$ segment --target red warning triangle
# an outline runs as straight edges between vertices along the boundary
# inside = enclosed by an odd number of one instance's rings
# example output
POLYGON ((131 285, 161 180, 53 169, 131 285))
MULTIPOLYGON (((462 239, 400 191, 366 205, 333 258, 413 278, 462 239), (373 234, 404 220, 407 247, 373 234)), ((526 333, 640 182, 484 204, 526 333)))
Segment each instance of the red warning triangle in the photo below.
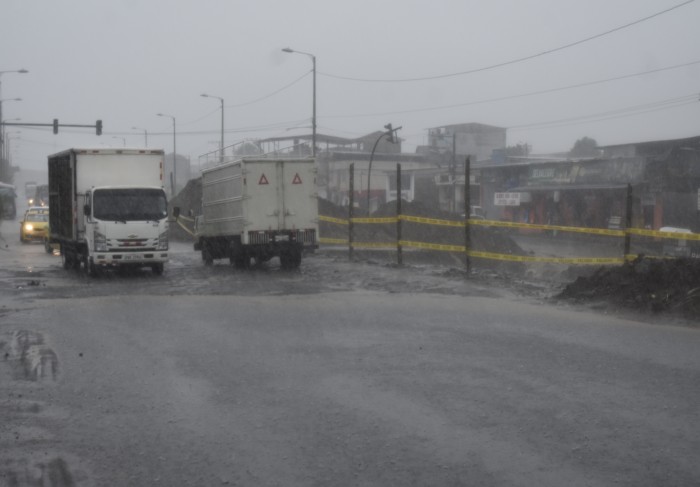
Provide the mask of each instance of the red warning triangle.
POLYGON ((260 178, 258 184, 261 185, 265 185, 269 184, 269 183, 266 177, 263 173, 260 178))
POLYGON ((302 181, 298 173, 296 173, 294 178, 292 182, 292 184, 302 184, 302 181))

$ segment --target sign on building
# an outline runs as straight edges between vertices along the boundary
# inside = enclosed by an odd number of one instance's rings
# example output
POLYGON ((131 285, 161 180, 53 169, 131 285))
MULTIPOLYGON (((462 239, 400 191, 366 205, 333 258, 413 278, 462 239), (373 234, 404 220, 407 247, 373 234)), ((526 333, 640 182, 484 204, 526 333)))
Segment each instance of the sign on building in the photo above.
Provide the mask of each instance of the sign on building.
POLYGON ((520 206, 521 200, 521 193, 494 193, 494 202, 495 206, 520 206))

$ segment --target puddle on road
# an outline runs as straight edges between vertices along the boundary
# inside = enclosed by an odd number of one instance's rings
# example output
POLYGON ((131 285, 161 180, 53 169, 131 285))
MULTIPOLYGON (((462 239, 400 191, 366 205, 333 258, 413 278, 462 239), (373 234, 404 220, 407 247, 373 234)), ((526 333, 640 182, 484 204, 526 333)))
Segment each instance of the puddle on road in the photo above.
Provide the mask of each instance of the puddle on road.
POLYGON ((59 363, 57 355, 53 349, 46 344, 43 334, 29 330, 16 330, 0 338, 0 352, 4 361, 9 363, 13 370, 15 379, 33 381, 56 380, 58 375, 59 363))

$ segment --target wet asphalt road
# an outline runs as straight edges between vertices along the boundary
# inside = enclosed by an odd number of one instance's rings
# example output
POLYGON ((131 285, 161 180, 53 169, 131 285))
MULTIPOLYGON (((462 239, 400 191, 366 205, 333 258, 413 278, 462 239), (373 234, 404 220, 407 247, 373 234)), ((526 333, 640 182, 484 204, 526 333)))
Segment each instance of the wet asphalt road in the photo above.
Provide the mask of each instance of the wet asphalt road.
POLYGON ((60 257, 46 254, 40 245, 20 246, 5 223, 0 228, 9 245, 0 252, 0 462, 0 486, 155 485, 335 486, 476 485, 509 486, 698 485, 700 477, 697 455, 700 445, 700 334, 697 329, 632 321, 543 303, 482 281, 466 282, 458 271, 416 266, 401 269, 386 265, 346 262, 344 256, 323 252, 307 258, 299 271, 282 272, 275 263, 240 273, 223 263, 207 269, 188 245, 173 243, 172 261, 161 278, 144 271, 93 279, 61 269, 60 257))

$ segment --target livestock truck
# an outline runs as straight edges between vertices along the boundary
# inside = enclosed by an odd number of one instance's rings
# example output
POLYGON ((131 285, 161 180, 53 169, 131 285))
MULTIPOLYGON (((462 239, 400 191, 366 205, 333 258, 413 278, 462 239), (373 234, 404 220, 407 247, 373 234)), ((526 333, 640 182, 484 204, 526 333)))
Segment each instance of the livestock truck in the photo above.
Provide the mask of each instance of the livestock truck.
POLYGON ((316 188, 316 172, 314 158, 278 158, 250 157, 222 164, 202 171, 202 213, 195 221, 195 250, 200 251, 205 265, 211 265, 215 259, 228 258, 235 267, 244 268, 250 265, 251 259, 261 263, 278 256, 282 268, 295 268, 300 265, 304 251, 317 248, 318 222, 318 206, 316 188))
POLYGON ((164 150, 142 149, 80 149, 74 148, 48 156, 50 243, 59 243, 64 267, 78 269, 82 266, 90 276, 96 276, 105 268, 150 267, 155 274, 161 274, 168 259, 168 227, 166 194, 163 188, 164 150))

